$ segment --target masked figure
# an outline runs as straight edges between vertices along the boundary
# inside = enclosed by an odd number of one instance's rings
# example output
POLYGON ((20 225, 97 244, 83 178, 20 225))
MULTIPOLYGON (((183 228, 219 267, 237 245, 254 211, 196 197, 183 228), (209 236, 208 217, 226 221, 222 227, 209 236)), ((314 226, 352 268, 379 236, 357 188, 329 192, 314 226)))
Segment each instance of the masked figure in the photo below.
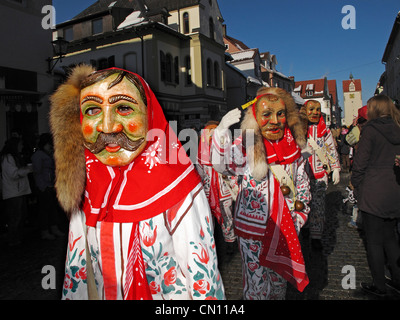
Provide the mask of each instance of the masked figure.
POLYGON ((294 101, 290 94, 279 88, 263 88, 258 91, 256 101, 246 112, 244 119, 241 123, 242 135, 232 143, 229 127, 240 120, 241 114, 237 108, 224 116, 213 134, 212 149, 212 164, 219 173, 238 176, 239 189, 234 216, 235 233, 238 237, 242 260, 243 280, 243 297, 248 300, 275 299, 285 299, 287 280, 302 292, 309 282, 298 237, 300 229, 306 221, 309 210, 307 204, 310 200, 309 179, 305 169, 306 161, 302 158, 300 147, 305 145, 305 134, 296 110, 294 101))
POLYGON ((52 97, 51 126, 54 138, 56 169, 56 187, 59 200, 65 211, 70 213, 70 225, 63 295, 63 299, 224 299, 224 289, 217 265, 210 210, 199 176, 166 120, 158 101, 146 82, 139 76, 124 70, 114 68, 96 72, 88 65, 75 68, 66 83, 62 85, 52 97))
POLYGON ((228 243, 233 243, 236 239, 233 228, 233 222, 232 211, 234 202, 236 199, 238 189, 236 177, 223 175, 217 172, 213 169, 210 157, 210 151, 212 135, 219 122, 210 121, 201 132, 199 147, 197 169, 202 179, 203 185, 210 205, 211 211, 217 222, 221 227, 224 240, 228 243))
POLYGON ((325 198, 328 185, 328 174, 332 171, 332 180, 334 184, 338 184, 340 180, 340 162, 339 158, 331 131, 327 128, 321 112, 321 106, 319 102, 315 100, 310 100, 305 103, 300 112, 304 117, 307 128, 307 138, 309 154, 308 160, 309 164, 309 170, 312 198, 310 215, 309 220, 309 232, 313 247, 317 249, 322 249, 321 241, 325 219, 325 198))

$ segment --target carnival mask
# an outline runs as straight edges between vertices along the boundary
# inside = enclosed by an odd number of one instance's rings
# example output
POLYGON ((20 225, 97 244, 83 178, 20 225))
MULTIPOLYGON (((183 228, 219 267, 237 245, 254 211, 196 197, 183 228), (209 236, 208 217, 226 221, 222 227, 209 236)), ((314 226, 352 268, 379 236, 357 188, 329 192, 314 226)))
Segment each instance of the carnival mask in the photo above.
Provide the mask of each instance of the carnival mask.
POLYGON ((321 106, 319 102, 314 100, 311 100, 306 103, 306 114, 309 121, 309 122, 314 123, 318 123, 320 119, 321 115, 321 106))
POLYGON ((278 140, 283 137, 286 124, 286 109, 284 101, 280 98, 274 95, 269 94, 260 97, 257 102, 255 111, 256 117, 257 122, 260 128, 263 137, 269 140, 278 140))
POLYGON ((113 166, 124 166, 130 163, 142 152, 146 145, 146 136, 148 129, 147 108, 141 97, 138 88, 124 76, 121 81, 121 76, 117 74, 113 74, 105 79, 95 83, 81 90, 80 101, 82 117, 82 130, 85 141, 85 147, 93 153, 99 161, 106 165, 113 166))

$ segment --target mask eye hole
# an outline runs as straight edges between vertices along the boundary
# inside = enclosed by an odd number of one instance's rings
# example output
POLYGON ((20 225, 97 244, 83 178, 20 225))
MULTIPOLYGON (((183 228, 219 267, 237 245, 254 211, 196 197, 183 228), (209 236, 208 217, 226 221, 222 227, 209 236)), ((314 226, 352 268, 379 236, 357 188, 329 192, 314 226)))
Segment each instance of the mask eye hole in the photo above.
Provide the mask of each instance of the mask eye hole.
POLYGON ((122 116, 126 116, 131 114, 133 111, 133 110, 130 106, 122 105, 123 106, 118 106, 117 111, 118 114, 122 116))
POLYGON ((101 108, 97 107, 92 107, 88 108, 85 112, 85 114, 89 116, 93 116, 97 115, 101 112, 101 108))

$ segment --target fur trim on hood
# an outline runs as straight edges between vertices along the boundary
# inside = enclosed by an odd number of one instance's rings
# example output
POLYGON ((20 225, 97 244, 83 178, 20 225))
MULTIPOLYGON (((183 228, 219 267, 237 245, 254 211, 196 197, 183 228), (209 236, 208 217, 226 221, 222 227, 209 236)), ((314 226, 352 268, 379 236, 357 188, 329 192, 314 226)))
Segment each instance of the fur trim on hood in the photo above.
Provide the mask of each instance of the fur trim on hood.
MULTIPOLYGON (((268 167, 265 148, 261 131, 253 114, 252 107, 249 107, 241 124, 241 128, 243 133, 243 138, 246 139, 246 130, 254 130, 254 144, 246 143, 245 140, 247 158, 249 163, 251 173, 256 180, 260 181, 268 174, 268 167)), ((276 95, 284 101, 286 108, 286 118, 288 126, 292 133, 292 134, 300 148, 304 148, 306 144, 307 127, 304 125, 304 121, 298 111, 295 102, 291 95, 281 88, 269 87, 264 87, 258 90, 257 95, 270 94, 276 95)))
POLYGON ((51 105, 50 116, 50 125, 53 136, 54 144, 54 155, 56 167, 56 179, 55 186, 60 204, 69 216, 75 210, 79 209, 84 192, 86 177, 85 169, 84 140, 81 127, 80 118, 80 94, 82 81, 89 75, 95 71, 93 67, 86 65, 80 65, 73 69, 66 82, 60 86, 54 94, 50 98, 51 105))

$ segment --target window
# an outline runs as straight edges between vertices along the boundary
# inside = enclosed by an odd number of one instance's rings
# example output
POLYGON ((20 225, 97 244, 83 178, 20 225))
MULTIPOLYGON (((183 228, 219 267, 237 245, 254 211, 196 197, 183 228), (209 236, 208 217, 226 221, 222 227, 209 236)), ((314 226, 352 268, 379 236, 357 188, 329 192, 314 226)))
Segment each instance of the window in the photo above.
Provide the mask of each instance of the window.
POLYGON ((212 84, 212 63, 210 59, 207 59, 206 68, 207 66, 207 86, 211 86, 212 84))
POLYGON ((166 56, 166 76, 165 81, 170 82, 172 82, 172 72, 173 62, 171 54, 168 53, 166 56))
POLYGON ((188 34, 190 29, 189 28, 189 16, 188 12, 185 12, 183 15, 183 30, 184 34, 188 34))
POLYGON ((209 20, 209 24, 210 38, 214 40, 214 25, 213 20, 211 17, 209 20))
POLYGON ((72 26, 64 28, 63 32, 64 34, 64 39, 69 42, 74 40, 73 27, 72 26))
POLYGON ((215 87, 220 88, 220 79, 219 74, 220 76, 220 70, 218 62, 214 62, 214 83, 215 87))
POLYGON ((102 33, 103 31, 103 22, 102 18, 91 21, 93 22, 92 23, 92 33, 93 35, 102 33))
POLYGON ((180 58, 176 57, 174 59, 174 80, 176 84, 179 84, 179 59, 180 58))
POLYGON ((313 96, 313 91, 306 91, 306 96, 309 96, 307 97, 313 96))
POLYGON ((190 85, 192 84, 191 71, 191 61, 190 56, 186 56, 185 60, 186 74, 186 85, 190 85))
POLYGON ((166 81, 166 59, 165 55, 163 51, 160 51, 160 67, 161 77, 161 81, 166 81))

